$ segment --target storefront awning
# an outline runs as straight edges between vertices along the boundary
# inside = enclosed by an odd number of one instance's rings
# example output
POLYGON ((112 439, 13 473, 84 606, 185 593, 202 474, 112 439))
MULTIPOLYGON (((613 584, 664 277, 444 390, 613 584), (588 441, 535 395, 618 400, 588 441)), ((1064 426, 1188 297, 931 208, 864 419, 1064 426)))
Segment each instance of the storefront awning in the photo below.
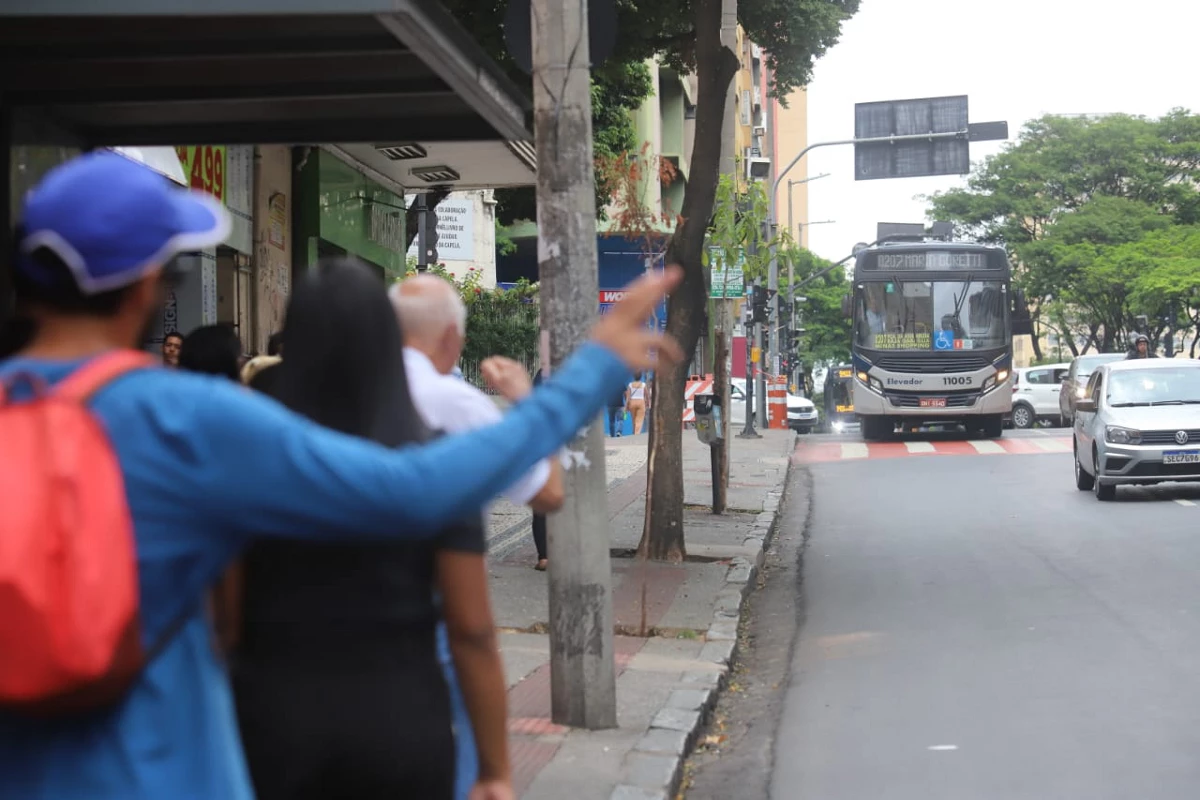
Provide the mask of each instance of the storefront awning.
POLYGON ((414 189, 444 184, 460 188, 529 184, 533 181, 527 99, 442 8, 431 0, 4 0, 0 7, 0 115, 11 120, 11 143, 67 145, 84 147, 201 144, 309 144, 337 142, 401 184, 414 189))

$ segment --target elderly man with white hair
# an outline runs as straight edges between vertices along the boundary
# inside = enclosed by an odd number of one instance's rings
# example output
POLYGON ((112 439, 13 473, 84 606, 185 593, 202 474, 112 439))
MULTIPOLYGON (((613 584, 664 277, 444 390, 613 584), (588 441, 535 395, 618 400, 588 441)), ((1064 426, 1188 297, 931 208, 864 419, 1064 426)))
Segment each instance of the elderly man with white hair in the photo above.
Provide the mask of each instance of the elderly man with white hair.
MULTIPOLYGON (((418 412, 431 429, 451 433, 489 425, 502 416, 495 403, 484 393, 455 375, 465 340, 467 310, 453 285, 440 277, 426 274, 411 277, 393 286, 389 293, 399 318, 404 341, 404 358, 410 393, 418 412)), ((439 655, 449 683, 454 714, 457 757, 456 800, 463 800, 476 780, 478 761, 471 724, 455 674, 443 625, 439 627, 439 655)), ((529 505, 536 515, 560 509, 564 498, 562 466, 554 459, 548 459, 520 478, 503 495, 516 505, 529 505)), ((532 390, 532 383, 525 369, 510 359, 494 359, 500 379, 493 384, 510 403, 521 399, 532 390)), ((546 555, 540 542, 536 569, 547 569, 546 555)))

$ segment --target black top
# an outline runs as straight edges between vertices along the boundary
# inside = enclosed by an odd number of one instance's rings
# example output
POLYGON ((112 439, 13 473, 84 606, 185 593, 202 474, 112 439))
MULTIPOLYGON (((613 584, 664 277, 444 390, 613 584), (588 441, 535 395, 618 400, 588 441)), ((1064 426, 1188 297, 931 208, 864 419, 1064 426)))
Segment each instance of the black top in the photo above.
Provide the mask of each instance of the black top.
POLYGON ((246 554, 242 631, 239 655, 244 658, 296 657, 306 659, 324 654, 359 657, 382 645, 403 648, 433 646, 436 623, 441 617, 436 595, 435 556, 439 550, 481 554, 486 552, 486 537, 482 515, 448 527, 432 539, 419 542, 366 542, 355 544, 265 539, 254 544, 246 554))

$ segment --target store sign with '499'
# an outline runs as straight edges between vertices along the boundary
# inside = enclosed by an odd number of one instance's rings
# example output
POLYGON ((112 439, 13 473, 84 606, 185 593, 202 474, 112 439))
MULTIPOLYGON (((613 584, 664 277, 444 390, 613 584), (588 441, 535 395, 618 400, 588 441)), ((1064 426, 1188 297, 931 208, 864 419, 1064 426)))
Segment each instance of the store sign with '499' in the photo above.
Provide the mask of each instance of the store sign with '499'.
POLYGON ((210 194, 223 204, 226 200, 226 178, 227 172, 226 147, 216 145, 201 145, 199 146, 177 146, 176 150, 188 181, 188 185, 193 189, 210 194))

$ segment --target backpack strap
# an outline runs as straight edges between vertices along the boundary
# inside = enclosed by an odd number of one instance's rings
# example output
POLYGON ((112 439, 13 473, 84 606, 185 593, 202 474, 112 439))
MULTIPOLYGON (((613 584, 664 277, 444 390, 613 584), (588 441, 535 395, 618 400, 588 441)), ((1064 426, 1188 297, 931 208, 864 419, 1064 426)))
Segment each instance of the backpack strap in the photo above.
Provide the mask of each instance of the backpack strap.
POLYGON ((152 356, 137 350, 128 349, 114 351, 94 358, 59 383, 53 391, 54 396, 83 404, 88 401, 93 394, 113 380, 130 371, 153 366, 156 362, 152 356))

